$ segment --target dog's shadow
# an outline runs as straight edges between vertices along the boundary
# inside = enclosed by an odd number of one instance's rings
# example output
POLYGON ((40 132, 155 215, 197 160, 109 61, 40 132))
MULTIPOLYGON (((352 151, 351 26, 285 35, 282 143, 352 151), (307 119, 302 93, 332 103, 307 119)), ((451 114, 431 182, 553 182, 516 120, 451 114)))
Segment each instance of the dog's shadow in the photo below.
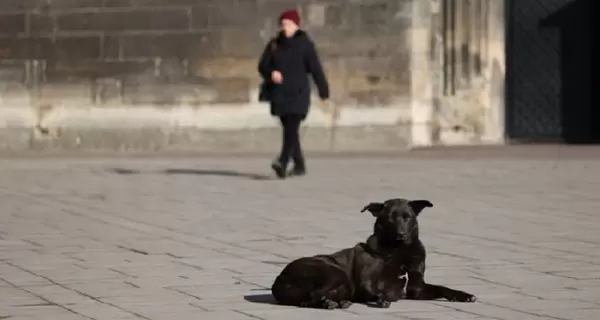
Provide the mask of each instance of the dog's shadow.
MULTIPOLYGON (((255 173, 249 173, 232 170, 216 170, 188 169, 167 169, 158 172, 167 175, 187 175, 210 176, 233 177, 250 179, 251 180, 272 180, 273 178, 268 175, 259 174, 255 173)), ((111 168, 107 170, 110 172, 121 175, 134 175, 143 173, 139 170, 122 168, 111 168)))
POLYGON ((254 303, 265 304, 274 305, 278 305, 277 301, 275 299, 272 294, 256 294, 254 295, 248 295, 244 296, 244 300, 254 303))
MULTIPOLYGON (((254 295, 248 295, 244 296, 244 300, 248 302, 261 304, 274 305, 280 305, 273 296, 272 294, 258 294, 254 295)), ((372 308, 376 308, 380 309, 380 307, 376 306, 375 303, 366 303, 365 305, 368 307, 372 308)))

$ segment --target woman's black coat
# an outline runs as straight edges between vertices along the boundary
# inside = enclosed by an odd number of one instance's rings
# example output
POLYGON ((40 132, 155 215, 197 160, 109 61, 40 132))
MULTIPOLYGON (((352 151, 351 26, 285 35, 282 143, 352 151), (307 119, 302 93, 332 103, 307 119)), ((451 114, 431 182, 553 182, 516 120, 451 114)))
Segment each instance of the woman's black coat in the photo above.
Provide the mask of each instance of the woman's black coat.
POLYGON ((308 74, 311 74, 318 89, 319 98, 324 99, 329 99, 329 86, 313 42, 304 31, 299 30, 290 38, 285 37, 282 33, 268 43, 260 59, 258 69, 263 79, 267 81, 271 105, 271 114, 275 116, 282 116, 290 114, 305 116, 308 114, 310 103, 310 87, 308 74), (283 79, 281 84, 271 83, 271 71, 278 71, 282 73, 283 79))

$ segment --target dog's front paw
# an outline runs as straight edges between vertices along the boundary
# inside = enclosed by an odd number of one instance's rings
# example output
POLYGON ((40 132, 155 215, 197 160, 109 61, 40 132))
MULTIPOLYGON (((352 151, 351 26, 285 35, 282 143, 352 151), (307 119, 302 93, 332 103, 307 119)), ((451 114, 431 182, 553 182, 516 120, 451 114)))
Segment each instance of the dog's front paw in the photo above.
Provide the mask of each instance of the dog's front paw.
POLYGON ((377 299, 376 306, 379 308, 389 308, 391 306, 391 302, 390 301, 382 300, 384 299, 379 299, 378 301, 377 299))
POLYGON ((339 307, 339 305, 338 303, 334 301, 329 299, 326 299, 322 301, 322 305, 323 309, 326 309, 331 310, 335 309, 339 307))
POLYGON ((468 293, 458 291, 460 292, 455 293, 451 300, 450 298, 449 300, 451 301, 460 302, 475 302, 477 301, 477 297, 468 293))
POLYGON ((344 300, 339 303, 339 308, 341 309, 345 309, 349 308, 352 304, 352 302, 347 300, 344 300))

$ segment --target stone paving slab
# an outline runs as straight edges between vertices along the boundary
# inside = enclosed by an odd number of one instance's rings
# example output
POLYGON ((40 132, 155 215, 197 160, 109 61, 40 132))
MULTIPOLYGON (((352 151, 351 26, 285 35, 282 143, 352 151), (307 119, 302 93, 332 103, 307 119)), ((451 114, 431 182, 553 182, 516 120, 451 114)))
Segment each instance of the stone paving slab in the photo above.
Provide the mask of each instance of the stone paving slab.
POLYGON ((378 320, 411 319, 591 320, 600 319, 600 164, 597 150, 560 148, 560 157, 554 157, 553 147, 537 148, 528 151, 494 150, 491 156, 480 151, 421 151, 422 156, 354 157, 310 157, 308 177, 280 182, 268 177, 268 158, 254 157, 95 157, 13 157, 0 160, 0 319, 95 319, 99 320, 160 319, 262 320, 277 319, 373 319, 378 320), (273 304, 268 287, 286 262, 301 256, 332 252, 363 240, 372 232, 372 216, 358 212, 367 202, 395 197, 430 199, 436 206, 421 214, 421 233, 428 250, 427 281, 469 291, 481 298, 477 304, 460 304, 441 301, 399 301, 386 310, 356 305, 347 310, 326 311, 291 308, 273 304))

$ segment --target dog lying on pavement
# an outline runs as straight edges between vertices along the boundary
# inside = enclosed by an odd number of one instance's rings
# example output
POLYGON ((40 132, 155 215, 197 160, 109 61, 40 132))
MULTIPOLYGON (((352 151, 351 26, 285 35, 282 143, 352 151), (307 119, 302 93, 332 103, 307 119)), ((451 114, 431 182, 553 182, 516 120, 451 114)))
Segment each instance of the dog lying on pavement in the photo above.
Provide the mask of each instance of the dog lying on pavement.
POLYGON ((369 251, 365 248, 365 244, 361 243, 352 248, 345 249, 330 255, 321 255, 297 259, 288 264, 276 279, 272 287, 272 294, 280 304, 307 308, 334 309, 338 308, 343 309, 347 308, 354 302, 361 302, 374 305, 383 308, 389 307, 392 302, 405 298, 408 281, 407 271, 399 268, 395 261, 376 261, 373 266, 365 266, 361 264, 367 260, 371 260, 369 251), (346 269, 339 263, 357 264, 346 269), (357 283, 353 281, 355 276, 363 279, 357 283))
POLYGON ((410 201, 402 199, 391 199, 381 203, 371 203, 364 207, 362 212, 369 211, 377 218, 374 227, 374 234, 384 234, 388 236, 370 237, 366 244, 374 251, 384 251, 391 247, 396 247, 400 259, 398 267, 403 267, 408 269, 407 299, 418 300, 430 300, 445 299, 458 302, 474 302, 478 299, 471 294, 439 285, 427 284, 424 279, 426 255, 426 250, 419 238, 419 229, 417 217, 424 208, 433 206, 430 201, 424 200, 410 201), (385 231, 395 224, 397 228, 396 233, 385 231))
POLYGON ((363 211, 369 210, 376 218, 374 234, 365 242, 329 255, 321 255, 300 258, 287 265, 276 279, 272 287, 272 294, 280 304, 303 307, 330 309, 349 307, 353 302, 371 304, 385 308, 392 302, 405 298, 410 287, 410 273, 404 267, 406 259, 406 249, 402 244, 410 234, 409 230, 413 226, 404 218, 415 217, 426 207, 432 207, 431 202, 424 200, 409 201, 400 199, 387 202, 388 209, 384 210, 374 203, 369 204, 363 211))

